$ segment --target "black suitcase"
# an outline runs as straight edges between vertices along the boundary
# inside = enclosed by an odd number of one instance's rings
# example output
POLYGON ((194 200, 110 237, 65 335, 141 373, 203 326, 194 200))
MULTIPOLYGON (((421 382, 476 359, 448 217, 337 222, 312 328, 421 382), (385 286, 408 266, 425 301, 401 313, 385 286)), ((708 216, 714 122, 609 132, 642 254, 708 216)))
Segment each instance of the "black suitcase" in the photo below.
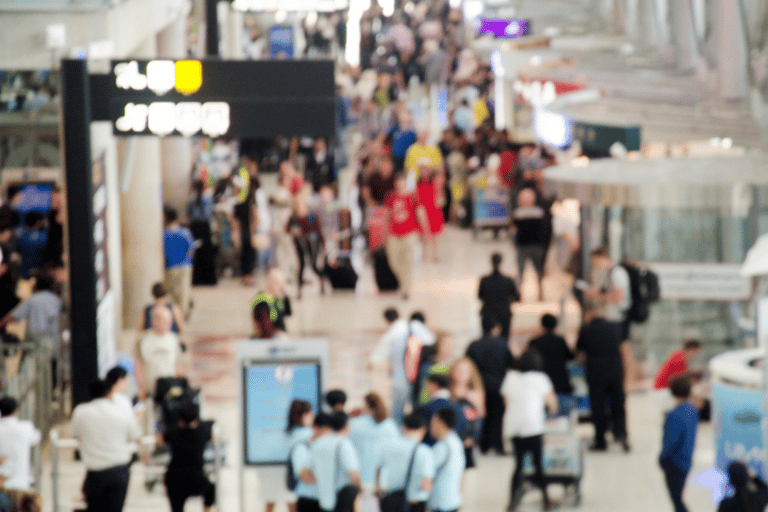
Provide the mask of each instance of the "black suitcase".
POLYGON ((389 265, 385 249, 383 247, 373 252, 373 259, 376 283, 380 291, 390 291, 397 290, 399 287, 398 279, 392 271, 389 265))
POLYGON ((334 289, 345 290, 351 290, 355 289, 358 277, 350 262, 349 258, 343 257, 337 260, 334 265, 330 265, 327 261, 326 263, 324 271, 334 289))

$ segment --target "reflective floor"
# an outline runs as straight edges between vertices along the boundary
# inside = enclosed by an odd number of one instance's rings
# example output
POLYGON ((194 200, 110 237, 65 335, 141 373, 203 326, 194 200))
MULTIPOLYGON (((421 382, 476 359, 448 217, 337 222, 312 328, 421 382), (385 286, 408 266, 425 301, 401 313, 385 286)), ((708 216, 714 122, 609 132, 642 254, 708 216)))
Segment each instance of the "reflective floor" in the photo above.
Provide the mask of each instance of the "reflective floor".
MULTIPOLYGON (((347 389, 352 407, 360 403, 362 396, 371 389, 387 394, 386 375, 365 370, 367 357, 385 326, 381 311, 394 304, 404 315, 418 309, 424 310, 429 327, 452 334, 457 355, 463 352, 467 344, 479 334, 479 304, 475 297, 478 278, 489 271, 489 255, 497 250, 505 254, 505 269, 515 275, 512 244, 505 240, 494 241, 489 234, 473 241, 471 232, 449 229, 441 242, 441 263, 418 266, 415 291, 407 303, 395 295, 378 295, 370 268, 362 276, 357 291, 320 295, 316 282, 308 286, 301 301, 294 301, 294 314, 287 324, 291 335, 326 337, 330 342, 330 386, 347 389)), ((197 288, 194 292, 195 306, 189 327, 190 363, 193 384, 203 389, 204 416, 216 419, 228 444, 228 467, 223 470, 221 489, 222 511, 239 511, 238 475, 234 464, 240 451, 234 357, 236 341, 250 335, 249 302, 257 288, 245 288, 233 280, 226 280, 215 288, 197 288)), ((581 507, 573 508, 557 486, 553 486, 553 498, 562 502, 561 510, 585 510, 593 512, 672 511, 656 460, 660 448, 662 412, 654 394, 636 390, 628 399, 628 419, 633 451, 626 455, 617 448, 605 454, 586 454, 581 507)), ((464 482, 465 512, 505 511, 512 465, 511 457, 480 457, 477 469, 468 472, 464 482)), ((565 275, 553 270, 544 280, 544 302, 533 302, 537 296, 532 268, 527 269, 522 292, 527 301, 515 307, 514 342, 518 347, 535 331, 539 316, 546 311, 560 312, 562 292, 571 288, 565 275)), ((698 474, 715 463, 711 424, 702 424, 699 431, 693 471, 684 495, 691 511, 714 511, 709 489, 694 482, 698 474)), ((148 492, 144 488, 144 467, 134 464, 126 512, 150 512, 170 510, 161 485, 148 492)), ((62 511, 69 511, 80 486, 83 470, 76 462, 62 463, 62 511)), ((255 477, 246 474, 246 511, 263 511, 255 477)), ((570 300, 565 302, 565 331, 573 338, 577 324, 577 308, 570 300)), ((523 511, 541 510, 540 493, 531 490, 524 499, 523 511)), ((48 466, 44 486, 46 512, 52 511, 50 472, 48 466)), ((591 426, 582 424, 578 429, 585 442, 591 437, 591 426)), ((200 511, 203 504, 191 500, 186 511, 200 511)), ((125 340, 135 339, 135 335, 126 335, 125 340)))

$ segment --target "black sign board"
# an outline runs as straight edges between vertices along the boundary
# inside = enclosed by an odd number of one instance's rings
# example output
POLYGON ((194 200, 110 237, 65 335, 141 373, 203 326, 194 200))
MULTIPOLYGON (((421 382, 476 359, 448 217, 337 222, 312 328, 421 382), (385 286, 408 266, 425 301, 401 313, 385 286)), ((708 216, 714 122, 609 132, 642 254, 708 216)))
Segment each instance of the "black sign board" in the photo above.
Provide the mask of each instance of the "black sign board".
POLYGON ((335 96, 334 63, 330 61, 292 61, 152 60, 112 61, 112 73, 92 78, 94 120, 111 120, 116 135, 126 135, 236 137, 314 136, 333 137, 335 96))

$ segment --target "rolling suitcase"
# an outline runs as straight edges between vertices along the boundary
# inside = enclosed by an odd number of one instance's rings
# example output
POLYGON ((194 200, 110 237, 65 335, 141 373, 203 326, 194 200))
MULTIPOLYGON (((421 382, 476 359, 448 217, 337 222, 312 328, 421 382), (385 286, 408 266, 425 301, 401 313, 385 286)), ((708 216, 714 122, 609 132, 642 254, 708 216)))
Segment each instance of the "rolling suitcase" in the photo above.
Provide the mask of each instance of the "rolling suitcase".
POLYGON ((399 289, 399 283, 397 278, 392 271, 389 265, 385 249, 383 247, 373 252, 373 258, 375 277, 377 285, 380 291, 391 291, 399 289))
POLYGON ((354 290, 358 279, 357 273, 354 270, 348 257, 341 257, 332 265, 327 262, 326 263, 324 271, 334 289, 349 290, 354 290))

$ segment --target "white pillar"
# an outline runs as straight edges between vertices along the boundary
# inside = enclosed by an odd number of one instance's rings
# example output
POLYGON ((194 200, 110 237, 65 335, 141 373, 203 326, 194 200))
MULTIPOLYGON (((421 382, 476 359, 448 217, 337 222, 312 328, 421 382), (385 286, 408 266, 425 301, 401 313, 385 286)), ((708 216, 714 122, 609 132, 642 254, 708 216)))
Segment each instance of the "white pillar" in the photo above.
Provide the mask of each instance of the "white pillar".
POLYGON ((738 3, 733 0, 716 0, 715 6, 716 20, 714 24, 716 33, 718 90, 720 98, 728 100, 737 100, 742 99, 746 96, 748 88, 747 59, 747 49, 744 29, 738 3))
POLYGON ((659 39, 660 35, 656 21, 655 0, 638 0, 637 9, 637 27, 638 25, 637 43, 640 48, 644 50, 649 50, 658 49, 661 45, 659 39))
POLYGON ((223 3, 228 11, 227 17, 226 21, 222 19, 221 24, 223 32, 222 38, 225 42, 224 49, 224 58, 240 60, 245 57, 243 36, 244 28, 244 15, 242 11, 232 8, 230 3, 223 3))
POLYGON ((691 0, 675 0, 672 5, 672 16, 674 29, 672 30, 674 50, 675 65, 678 70, 683 71, 692 71, 697 67, 698 59, 697 36, 695 30, 695 21, 693 18, 693 12, 694 6, 691 0))
MULTIPOLYGON (((164 254, 162 236, 163 225, 162 208, 160 142, 157 137, 137 136, 135 142, 135 156, 131 170, 122 168, 130 141, 124 137, 118 141, 118 162, 123 173, 130 173, 127 190, 122 190, 121 203, 121 222, 123 265, 123 326, 130 329, 136 327, 142 308, 150 301, 152 284, 163 279, 164 254)), ((136 51, 135 58, 150 58, 155 57, 156 46, 154 37, 146 41, 144 45, 136 51)))
MULTIPOLYGON (((190 190, 190 179, 193 161, 192 156, 192 145, 190 139, 181 137, 167 137, 160 140, 162 179, 162 198, 163 202, 177 209, 183 218, 185 214, 190 190)), ((187 52, 185 20, 182 16, 157 35, 157 56, 166 58, 177 59, 186 57, 187 52)))

